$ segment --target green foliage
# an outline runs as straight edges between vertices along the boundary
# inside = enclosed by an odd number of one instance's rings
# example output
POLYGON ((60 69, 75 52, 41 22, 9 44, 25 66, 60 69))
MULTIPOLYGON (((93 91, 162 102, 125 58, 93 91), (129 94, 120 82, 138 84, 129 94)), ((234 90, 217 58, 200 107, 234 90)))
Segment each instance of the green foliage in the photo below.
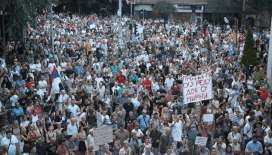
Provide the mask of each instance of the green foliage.
MULTIPOLYGON (((13 34, 12 34, 16 39, 20 39, 22 36, 22 29, 27 26, 27 22, 28 23, 34 28, 38 27, 37 26, 37 23, 36 18, 38 14, 36 10, 47 9, 45 10, 50 10, 51 4, 57 4, 56 0, 0 0, 0 7, 4 14, 6 14, 10 17, 8 23, 5 23, 5 28, 13 29, 12 30, 13 34)), ((7 33, 8 31, 4 32, 7 33)))
POLYGON ((253 36, 251 32, 250 28, 248 28, 245 40, 245 44, 243 52, 243 56, 241 60, 241 61, 240 65, 245 64, 247 68, 250 65, 255 65, 259 63, 259 62, 256 56, 256 50, 254 48, 253 36))
POLYGON ((155 17, 160 18, 162 18, 166 20, 169 16, 170 15, 176 12, 176 8, 172 5, 174 4, 164 1, 160 1, 156 3, 153 9, 154 11, 153 10, 155 17))
POLYGON ((243 0, 207 0, 207 8, 211 9, 213 14, 212 13, 212 17, 213 21, 219 21, 224 18, 222 17, 230 16, 230 17, 234 16, 234 12, 239 14, 239 16, 241 16, 243 12, 242 8, 243 4, 243 0), (240 7, 239 9, 236 7, 240 7))
POLYGON ((244 4, 243 5, 244 0, 207 0, 207 5, 205 6, 213 11, 211 12, 215 14, 212 15, 213 20, 215 21, 219 21, 225 17, 227 16, 232 17, 234 16, 234 13, 237 13, 239 17, 241 17, 243 13, 243 6, 245 9, 245 11, 249 9, 253 9, 257 11, 257 12, 260 11, 267 10, 271 12, 272 10, 272 0, 246 0, 244 4))

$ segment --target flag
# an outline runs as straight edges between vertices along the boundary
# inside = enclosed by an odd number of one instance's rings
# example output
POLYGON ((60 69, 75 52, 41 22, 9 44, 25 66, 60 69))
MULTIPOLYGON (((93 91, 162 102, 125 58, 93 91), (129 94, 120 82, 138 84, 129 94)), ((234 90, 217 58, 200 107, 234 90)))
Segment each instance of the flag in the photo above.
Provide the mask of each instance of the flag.
POLYGON ((92 15, 90 19, 89 19, 87 23, 89 24, 90 28, 90 29, 95 28, 95 24, 94 15, 92 15))
POLYGON ((227 23, 229 23, 229 20, 225 17, 224 16, 224 21, 227 23))
POLYGON ((59 75, 55 66, 54 67, 52 73, 51 81, 50 82, 49 95, 51 95, 51 90, 54 90, 55 93, 59 93, 59 88, 60 90, 59 85, 60 82, 61 84, 61 80, 59 75))

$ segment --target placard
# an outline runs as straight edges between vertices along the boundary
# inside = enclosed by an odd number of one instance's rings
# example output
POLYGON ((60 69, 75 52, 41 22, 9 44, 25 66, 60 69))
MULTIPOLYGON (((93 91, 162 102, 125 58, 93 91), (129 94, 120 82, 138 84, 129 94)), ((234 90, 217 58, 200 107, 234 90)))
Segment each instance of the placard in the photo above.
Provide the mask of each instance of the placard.
POLYGON ((94 129, 93 133, 94 139, 94 146, 98 146, 103 144, 113 142, 113 130, 112 126, 107 126, 103 127, 94 129))
POLYGON ((173 135, 172 133, 173 139, 173 140, 177 142, 177 141, 181 141, 182 132, 183 131, 179 129, 175 129, 174 131, 173 129, 173 135))
POLYGON ((195 145, 199 145, 200 144, 202 146, 206 146, 207 141, 207 137, 204 137, 196 136, 195 145))
MULTIPOLYGON (((213 98, 212 89, 212 72, 210 71, 197 76, 183 76, 183 91, 184 103, 198 102, 199 101, 211 99, 213 98)), ((186 64, 189 65, 191 64, 186 64)))
POLYGON ((230 114, 229 117, 230 120, 236 120, 237 116, 236 113, 232 113, 234 114, 230 114))
POLYGON ((204 114, 203 117, 203 122, 213 122, 213 114, 204 114))

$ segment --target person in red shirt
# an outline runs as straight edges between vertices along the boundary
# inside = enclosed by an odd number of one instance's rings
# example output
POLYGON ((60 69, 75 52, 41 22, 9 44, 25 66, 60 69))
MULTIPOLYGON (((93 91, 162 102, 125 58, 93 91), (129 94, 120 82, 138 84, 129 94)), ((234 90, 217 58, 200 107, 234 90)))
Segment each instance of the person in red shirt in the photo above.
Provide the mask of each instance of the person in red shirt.
POLYGON ((150 82, 149 77, 150 76, 146 75, 146 80, 143 81, 143 83, 146 87, 146 88, 149 92, 151 88, 151 80, 150 82))
POLYGON ((121 83, 125 84, 125 79, 126 81, 125 76, 122 75, 122 72, 120 72, 118 78, 118 84, 122 84, 121 83))
POLYGON ((265 102, 267 98, 269 95, 270 94, 266 91, 264 86, 263 85, 261 92, 260 90, 260 94, 262 97, 264 102, 265 102))

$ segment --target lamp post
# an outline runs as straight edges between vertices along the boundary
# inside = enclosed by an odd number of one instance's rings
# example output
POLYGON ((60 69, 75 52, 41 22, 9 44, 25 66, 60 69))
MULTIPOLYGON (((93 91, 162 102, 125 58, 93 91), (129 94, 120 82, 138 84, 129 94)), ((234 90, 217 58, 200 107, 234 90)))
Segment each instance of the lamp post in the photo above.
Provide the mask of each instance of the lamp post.
POLYGON ((53 9, 52 11, 53 4, 51 4, 51 49, 53 53, 54 51, 54 44, 53 31, 53 9))
MULTIPOLYGON (((271 62, 272 56, 272 46, 269 46, 268 57, 267 73, 267 76, 269 80, 267 80, 271 82, 269 83, 270 89, 272 89, 272 81, 271 83, 272 77, 272 67, 271 69, 272 65, 272 60, 271 62)), ((270 36, 269 45, 272 45, 272 34, 271 36, 272 32, 272 18, 271 16, 271 21, 270 36)))
POLYGON ((119 41, 121 44, 121 36, 122 28, 121 24, 122 16, 122 0, 119 0, 119 7, 117 15, 119 16, 119 22, 118 33, 119 41))

